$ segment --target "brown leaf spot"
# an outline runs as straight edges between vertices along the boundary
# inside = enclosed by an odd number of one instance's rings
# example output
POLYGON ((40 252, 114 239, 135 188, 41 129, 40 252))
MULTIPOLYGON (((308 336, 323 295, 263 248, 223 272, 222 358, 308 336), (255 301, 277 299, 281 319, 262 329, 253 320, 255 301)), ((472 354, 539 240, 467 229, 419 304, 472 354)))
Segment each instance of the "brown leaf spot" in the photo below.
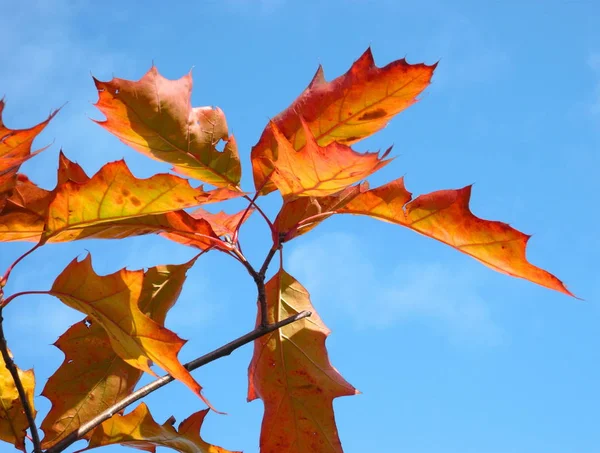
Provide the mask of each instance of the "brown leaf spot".
POLYGON ((387 113, 384 109, 378 108, 378 109, 368 112, 365 113, 357 119, 361 121, 366 120, 372 120, 376 119, 381 118, 387 115, 387 113))
POLYGON ((122 188, 121 192, 123 196, 127 197, 128 196, 130 195, 130 191, 126 188, 122 188))
POLYGON ((136 207, 141 205, 141 201, 136 197, 134 196, 130 199, 133 205, 136 206, 136 207))

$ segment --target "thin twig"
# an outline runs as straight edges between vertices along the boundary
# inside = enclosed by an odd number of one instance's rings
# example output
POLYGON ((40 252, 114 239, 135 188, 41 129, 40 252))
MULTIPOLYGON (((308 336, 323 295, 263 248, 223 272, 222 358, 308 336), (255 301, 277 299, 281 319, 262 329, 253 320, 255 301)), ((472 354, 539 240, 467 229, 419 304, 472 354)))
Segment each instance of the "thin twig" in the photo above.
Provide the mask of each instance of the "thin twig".
MULTIPOLYGON (((122 400, 101 413, 88 422, 80 426, 77 431, 71 433, 61 441, 51 448, 47 449, 45 453, 57 453, 61 452, 99 425, 135 402, 174 380, 171 375, 166 375, 148 384, 126 397, 122 400)), ((277 323, 264 327, 259 326, 250 332, 227 344, 211 352, 184 365, 187 370, 192 371, 215 360, 228 355, 240 347, 265 335, 281 328, 298 320, 311 316, 312 312, 304 311, 277 323)))
POLYGON ((0 302, 0 309, 4 308, 5 307, 14 299, 21 296, 28 295, 53 295, 55 294, 50 291, 25 291, 21 292, 18 292, 13 294, 0 302))
POLYGON ((2 310, 0 307, 0 350, 6 366, 10 373, 16 386, 23 409, 28 422, 32 441, 35 453, 41 453, 41 446, 39 434, 35 422, 35 417, 31 406, 19 375, 18 370, 13 360, 10 356, 6 340, 3 329, 3 323, 2 310))
POLYGON ((25 258, 36 250, 43 245, 41 241, 38 243, 15 260, 9 267, 6 271, 2 278, 0 278, 0 287, 5 286, 9 278, 12 271, 17 264, 25 258))

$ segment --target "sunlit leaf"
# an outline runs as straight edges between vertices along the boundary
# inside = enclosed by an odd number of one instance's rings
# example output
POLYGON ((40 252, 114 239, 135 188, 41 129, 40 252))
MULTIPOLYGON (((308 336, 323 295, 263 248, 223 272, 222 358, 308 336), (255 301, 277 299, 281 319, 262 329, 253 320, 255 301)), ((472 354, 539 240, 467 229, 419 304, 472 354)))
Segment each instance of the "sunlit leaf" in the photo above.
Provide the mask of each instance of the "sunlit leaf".
POLYGON ((94 79, 100 98, 95 105, 106 117, 106 121, 96 121, 104 128, 118 137, 121 141, 149 157, 172 164, 174 170, 184 175, 221 187, 230 186, 234 188, 238 186, 241 178, 241 166, 236 144, 233 136, 229 136, 227 125, 223 111, 219 108, 205 107, 192 108, 190 99, 192 87, 191 73, 177 80, 168 80, 158 73, 154 66, 137 82, 117 78, 104 82, 94 79), (218 144, 223 144, 223 151, 216 150, 218 144))
POLYGON ((182 453, 235 453, 228 450, 207 443, 200 436, 200 431, 208 410, 196 412, 182 422, 176 430, 171 419, 166 421, 163 425, 158 425, 154 420, 145 404, 143 402, 127 415, 115 415, 94 430, 87 448, 79 451, 87 450, 107 445, 118 444, 150 452, 155 452, 157 447, 166 447, 182 453))
MULTIPOLYGON (((118 402, 131 393, 142 375, 142 371, 133 367, 120 358, 111 347, 110 338, 102 326, 90 317, 71 326, 54 344, 66 355, 64 361, 55 373, 48 379, 42 394, 52 402, 52 408, 42 423, 41 427, 45 434, 42 444, 43 448, 49 448, 90 420, 102 411, 118 402)), ((155 322, 163 326, 167 312, 175 303, 181 291, 188 270, 194 264, 195 259, 183 264, 152 267, 144 273, 141 293, 138 305, 139 309, 155 322)))
POLYGON ((306 310, 312 311, 312 316, 293 323, 256 340, 253 358, 249 370, 249 401, 259 398, 263 401, 265 409, 260 438, 261 453, 298 453, 317 452, 321 453, 342 452, 333 412, 333 399, 342 396, 353 395, 358 392, 331 366, 325 346, 325 341, 330 332, 315 312, 306 290, 291 276, 281 269, 266 285, 269 323, 274 323, 306 310))
POLYGON ((405 189, 403 179, 401 178, 382 186, 370 190, 358 196, 338 212, 365 215, 407 227, 429 237, 439 240, 476 259, 494 270, 516 277, 520 277, 546 287, 571 295, 562 282, 550 273, 527 262, 525 249, 529 236, 501 222, 484 220, 477 217, 470 211, 469 205, 471 186, 456 190, 443 190, 420 196, 411 201, 412 195, 405 189))
MULTIPOLYGON (((28 426, 28 422, 16 387, 12 376, 7 368, 2 356, 0 354, 0 440, 13 444, 18 449, 24 452, 26 451, 24 442, 28 426)), ((30 406, 35 412, 34 405, 34 394, 35 380, 33 370, 22 371, 18 368, 18 373, 24 389, 30 406)))
MULTIPOLYGON (((334 142, 349 145, 373 134, 383 128, 392 117, 416 102, 417 97, 429 84, 436 65, 409 64, 403 59, 395 61, 381 68, 376 66, 369 48, 345 74, 329 82, 326 81, 321 66, 306 90, 286 109, 273 119, 278 128, 291 143, 294 149, 298 151, 304 148, 307 138, 301 123, 301 117, 305 120, 317 143, 322 147, 334 142)), ((277 159, 272 128, 267 126, 256 145, 252 148, 252 161, 254 181, 257 189, 263 188, 262 193, 272 192, 276 188, 271 182, 266 183, 268 177, 274 169, 273 164, 277 159)))

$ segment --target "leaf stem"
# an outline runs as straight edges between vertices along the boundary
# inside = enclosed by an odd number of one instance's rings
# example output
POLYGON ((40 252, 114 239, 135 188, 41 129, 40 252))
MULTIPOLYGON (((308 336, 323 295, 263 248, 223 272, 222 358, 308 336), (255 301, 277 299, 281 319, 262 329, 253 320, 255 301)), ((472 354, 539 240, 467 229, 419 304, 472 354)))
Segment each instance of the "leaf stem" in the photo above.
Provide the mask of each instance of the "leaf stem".
POLYGON ((42 242, 38 242, 36 245, 16 259, 8 268, 2 278, 0 278, 0 288, 4 287, 6 284, 14 267, 21 261, 36 250, 44 244, 42 242))
MULTIPOLYGON (((173 381, 173 377, 168 374, 144 386, 101 413, 88 422, 80 426, 77 430, 72 432, 62 440, 51 448, 47 449, 45 453, 58 453, 63 451, 73 443, 82 438, 89 432, 114 415, 140 399, 160 388, 173 381)), ((189 362, 184 365, 187 370, 191 371, 203 366, 217 359, 227 356, 240 347, 276 330, 301 319, 311 316, 311 311, 304 311, 276 323, 264 327, 260 326, 240 337, 203 356, 189 362)))
POLYGON ((52 295, 54 294, 50 291, 25 291, 21 292, 18 292, 13 294, 0 302, 0 310, 5 307, 14 299, 21 296, 28 295, 52 295))
POLYGON ((16 366, 8 351, 8 347, 3 328, 3 323, 2 308, 0 308, 0 350, 6 367, 10 373, 16 386, 23 409, 28 422, 32 441, 35 453, 42 453, 39 434, 35 422, 35 417, 31 406, 30 405, 16 366))

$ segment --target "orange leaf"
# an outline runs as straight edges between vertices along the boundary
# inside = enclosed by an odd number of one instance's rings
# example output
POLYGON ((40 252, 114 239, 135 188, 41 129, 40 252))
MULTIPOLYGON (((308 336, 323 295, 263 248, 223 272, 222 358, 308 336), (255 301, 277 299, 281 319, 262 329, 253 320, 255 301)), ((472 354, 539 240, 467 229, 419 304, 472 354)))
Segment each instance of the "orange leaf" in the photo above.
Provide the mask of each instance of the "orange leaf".
POLYGON ((154 65, 138 82, 115 78, 108 82, 102 82, 94 79, 100 98, 95 105, 107 117, 106 121, 95 121, 116 136, 124 143, 151 158, 173 164, 174 170, 184 175, 221 187, 237 187, 241 177, 241 165, 234 137, 229 135, 224 114, 221 109, 209 107, 192 108, 190 102, 192 86, 191 72, 178 80, 169 80, 160 75, 154 65), (224 151, 218 151, 216 147, 219 142, 225 142, 224 151))
POLYGON ((295 199, 285 201, 274 223, 274 226, 280 237, 282 242, 288 241, 295 237, 310 231, 320 223, 335 213, 361 193, 365 192, 369 186, 366 181, 358 185, 350 187, 335 194, 323 197, 302 197, 295 199))
POLYGON ((46 240, 66 230, 78 230, 99 225, 113 222, 153 214, 160 214, 185 208, 203 203, 210 196, 201 188, 193 189, 187 180, 168 174, 158 174, 146 179, 137 179, 131 173, 123 160, 104 165, 90 180, 81 183, 69 180, 57 187, 52 201, 49 206, 44 236, 46 240))
POLYGON ((333 413, 333 398, 359 393, 330 365, 324 341, 330 332, 315 312, 306 290, 291 276, 281 269, 266 285, 269 323, 277 322, 305 310, 312 311, 312 316, 293 323, 255 341, 254 355, 249 369, 249 401, 259 398, 263 400, 265 408, 260 440, 261 453, 273 453, 342 452, 333 413))
POLYGON ((14 130, 6 127, 2 119, 2 115, 5 104, 4 100, 0 98, 0 200, 3 196, 3 193, 10 192, 16 183, 16 176, 21 164, 41 151, 45 148, 32 152, 31 147, 34 140, 42 131, 59 110, 52 112, 46 120, 39 124, 29 129, 14 130))
POLYGON ((84 313, 103 327, 110 338, 110 343, 116 354, 131 366, 156 376, 149 366, 154 363, 185 384, 208 404, 201 392, 201 387, 181 364, 177 358, 178 353, 185 342, 172 332, 151 319, 142 312, 139 305, 143 287, 144 272, 123 270, 106 276, 99 276, 93 271, 90 254, 82 261, 73 260, 56 279, 50 292, 68 306, 84 313))
POLYGON ((214 214, 207 211, 202 208, 199 208, 191 213, 192 217, 196 219, 203 219, 209 223, 217 236, 233 236, 236 228, 242 218, 243 220, 242 224, 249 218, 253 211, 251 208, 247 213, 245 209, 235 214, 228 214, 223 211, 214 214))
MULTIPOLYGON (((306 90, 285 110, 272 120, 297 151, 303 149, 308 139, 299 118, 305 119, 317 143, 322 147, 334 142, 349 145, 367 137, 382 129, 394 116, 414 103, 417 97, 429 84, 436 65, 409 64, 403 59, 395 61, 381 68, 376 67, 370 48, 352 65, 348 72, 330 82, 326 82, 321 66, 306 90)), ((275 143, 272 129, 267 127, 252 150, 253 176, 257 190, 263 187, 262 193, 266 194, 274 190, 274 184, 265 182, 273 170, 272 163, 276 160, 275 143)))
POLYGON ((401 178, 373 189, 358 196, 337 212, 366 215, 410 228, 424 235, 441 241, 474 258, 498 272, 525 279, 543 286, 571 295, 562 282, 551 274, 529 263, 526 258, 526 246, 529 236, 516 230, 505 223, 480 219, 470 211, 469 205, 471 186, 456 190, 443 190, 420 196, 411 201, 412 195, 405 189, 403 179, 401 178))
MULTIPOLYGON (((0 440, 14 444, 15 448, 24 452, 26 451, 24 441, 27 429, 29 425, 12 376, 7 368, 2 356, 0 354, 0 440)), ((34 394, 35 380, 33 370, 22 371, 18 368, 18 373, 21 380, 30 405, 35 415, 34 404, 34 394)))
MULTIPOLYGON (((102 326, 89 317, 71 326, 58 340, 55 344, 65 355, 64 361, 55 373, 48 379, 42 394, 52 402, 52 408, 42 423, 41 427, 45 434, 42 444, 44 449, 51 447, 102 411, 116 403, 131 393, 142 375, 142 371, 129 365, 119 357, 111 347, 110 339, 102 326)), ((152 267, 144 273, 141 293, 138 305, 139 309, 155 322, 163 326, 167 312, 175 303, 181 291, 188 270, 195 263, 194 259, 184 264, 152 267)))
POLYGON ((145 403, 141 403, 130 413, 126 415, 117 414, 97 427, 93 432, 88 447, 80 451, 88 450, 102 446, 117 444, 155 453, 156 446, 169 448, 182 453, 234 453, 220 447, 206 443, 200 436, 200 431, 208 410, 196 412, 182 422, 176 431, 171 418, 162 425, 158 425, 152 417, 145 403))
POLYGON ((76 163, 69 160, 64 154, 61 149, 59 156, 59 160, 57 180, 57 186, 65 183, 68 181, 73 181, 82 184, 86 182, 90 179, 81 166, 76 163))
POLYGON ((334 142, 324 147, 318 145, 304 121, 306 142, 302 150, 296 151, 291 144, 279 130, 276 124, 272 122, 270 126, 276 143, 275 151, 276 159, 273 163, 274 169, 270 179, 279 190, 285 199, 297 196, 324 196, 333 194, 368 176, 388 164, 391 160, 383 160, 390 153, 391 147, 381 156, 377 153, 357 153, 347 146, 334 142))
POLYGON ((23 174, 17 174, 16 183, 12 191, 12 196, 6 200, 6 205, 0 213, 0 242, 19 241, 38 241, 43 230, 44 226, 46 209, 51 199, 51 192, 41 189, 32 182, 23 174))

